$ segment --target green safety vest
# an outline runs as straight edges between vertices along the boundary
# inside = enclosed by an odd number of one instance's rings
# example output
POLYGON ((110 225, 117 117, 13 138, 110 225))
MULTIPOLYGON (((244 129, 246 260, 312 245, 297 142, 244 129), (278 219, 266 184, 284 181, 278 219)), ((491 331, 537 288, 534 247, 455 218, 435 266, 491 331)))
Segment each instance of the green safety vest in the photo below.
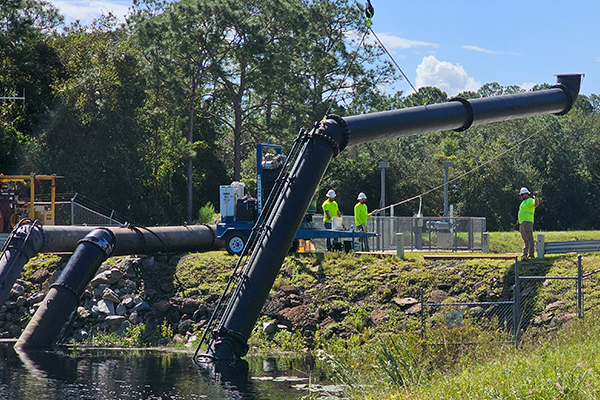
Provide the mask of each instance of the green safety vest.
POLYGON ((535 201, 531 197, 521 202, 518 213, 518 220, 519 224, 528 221, 534 223, 535 201))
POLYGON ((361 225, 366 224, 367 220, 370 215, 368 212, 367 205, 365 204, 361 204, 360 202, 355 205, 354 210, 355 222, 357 227, 361 225))
POLYGON ((331 201, 327 200, 322 204, 322 207, 324 215, 324 222, 329 224, 332 220, 328 219, 325 211, 329 211, 329 213, 332 218, 338 216, 338 209, 339 211, 338 205, 335 201, 331 201))

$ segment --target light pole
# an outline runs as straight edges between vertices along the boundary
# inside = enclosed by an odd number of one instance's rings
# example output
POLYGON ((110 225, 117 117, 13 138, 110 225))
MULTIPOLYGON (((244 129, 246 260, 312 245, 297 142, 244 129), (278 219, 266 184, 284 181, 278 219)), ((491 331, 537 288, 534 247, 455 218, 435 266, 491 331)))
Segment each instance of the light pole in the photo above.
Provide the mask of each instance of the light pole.
POLYGON ((449 167, 453 167, 453 163, 448 161, 445 161, 441 163, 445 170, 444 181, 444 217, 448 217, 448 183, 449 167))

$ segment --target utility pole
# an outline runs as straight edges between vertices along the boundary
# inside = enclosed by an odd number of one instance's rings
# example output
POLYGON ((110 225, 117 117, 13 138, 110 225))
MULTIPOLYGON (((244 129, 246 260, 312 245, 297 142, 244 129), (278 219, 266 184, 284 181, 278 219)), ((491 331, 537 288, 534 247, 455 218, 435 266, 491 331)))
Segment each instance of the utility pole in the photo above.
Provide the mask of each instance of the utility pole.
MULTIPOLYGON (((385 168, 389 167, 389 162, 379 162, 379 168, 381 168, 381 192, 380 207, 381 209, 385 208, 385 168)), ((385 211, 383 211, 383 216, 385 216, 385 211)))
POLYGON ((448 161, 445 161, 441 163, 445 170, 444 179, 444 217, 448 217, 448 188, 449 168, 453 167, 453 163, 448 161))

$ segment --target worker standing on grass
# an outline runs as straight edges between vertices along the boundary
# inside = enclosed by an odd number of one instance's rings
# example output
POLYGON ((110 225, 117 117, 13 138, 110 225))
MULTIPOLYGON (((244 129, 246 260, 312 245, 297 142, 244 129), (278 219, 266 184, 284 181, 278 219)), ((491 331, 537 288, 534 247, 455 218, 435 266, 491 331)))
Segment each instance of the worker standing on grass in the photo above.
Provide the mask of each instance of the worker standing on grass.
MULTIPOLYGON (((368 213, 368 209, 366 204, 365 204, 367 197, 364 192, 360 192, 357 198, 358 202, 354 208, 354 215, 355 219, 356 229, 363 232, 367 231, 367 219, 378 211, 374 210, 372 213, 368 213)), ((370 251, 367 237, 365 236, 360 238, 361 244, 361 251, 370 251)))
MULTIPOLYGON (((329 190, 326 195, 327 199, 322 205, 324 216, 324 225, 326 229, 332 229, 332 217, 342 217, 337 203, 335 200, 336 194, 334 190, 329 190)), ((327 240, 327 251, 331 250, 331 242, 329 238, 327 240)), ((336 239, 334 239, 334 243, 338 243, 336 239)))
POLYGON ((524 258, 528 257, 533 258, 534 256, 534 247, 533 228, 535 208, 539 206, 539 200, 537 197, 537 192, 534 191, 532 198, 530 191, 525 187, 520 188, 520 194, 522 201, 519 208, 518 215, 519 230, 521 234, 524 244, 522 256, 524 258))

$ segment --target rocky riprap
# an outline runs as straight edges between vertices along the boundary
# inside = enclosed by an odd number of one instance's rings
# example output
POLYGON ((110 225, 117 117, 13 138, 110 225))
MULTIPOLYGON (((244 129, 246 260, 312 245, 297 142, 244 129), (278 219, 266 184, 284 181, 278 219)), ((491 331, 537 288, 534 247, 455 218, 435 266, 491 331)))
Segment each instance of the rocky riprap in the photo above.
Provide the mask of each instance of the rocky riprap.
MULTIPOLYGON (((183 297, 176 295, 183 292, 174 287, 172 274, 164 273, 165 265, 175 268, 181 257, 163 258, 127 256, 103 264, 84 292, 80 303, 58 341, 83 342, 96 332, 112 332, 125 336, 130 328, 141 326, 137 334, 143 345, 159 346, 178 342, 190 347, 205 326, 221 294, 196 289, 192 297, 183 297)), ((364 326, 377 327, 392 319, 396 321, 393 329, 401 329, 410 318, 420 318, 421 303, 406 294, 403 288, 385 283, 386 277, 382 277, 380 284, 360 297, 350 299, 344 288, 329 283, 320 263, 312 271, 318 280, 310 287, 284 285, 271 292, 262 310, 263 320, 262 329, 268 336, 282 330, 300 332, 310 343, 317 328, 326 336, 349 337, 357 332, 352 325, 344 323, 357 307, 366 311, 364 326)), ((0 338, 18 338, 50 287, 55 282, 64 266, 64 261, 51 267, 37 267, 28 280, 20 279, 14 284, 8 301, 0 308, 0 338)), ((575 314, 566 312, 564 302, 547 304, 544 314, 532 317, 531 325, 553 327, 574 318, 575 314)), ((498 280, 490 288, 482 281, 474 285, 476 301, 487 302, 510 299, 509 287, 498 280)), ((428 292, 426 303, 439 303, 460 294, 451 284, 439 284, 428 292)), ((465 311, 478 318, 495 312, 492 308, 472 307, 465 311)), ((294 273, 291 268, 282 268, 282 278, 290 279, 294 273)))
MULTIPOLYGON (((153 257, 143 258, 128 256, 115 265, 103 264, 84 292, 79 305, 61 334, 60 341, 73 341, 80 342, 88 338, 92 331, 97 330, 125 335, 128 328, 141 324, 145 325, 143 339, 146 343, 154 345, 165 345, 172 341, 192 344, 195 338, 194 334, 204 326, 218 296, 209 294, 201 301, 191 298, 171 297, 167 295, 173 292, 173 285, 169 283, 162 285, 162 289, 146 289, 139 270, 152 268, 156 263, 153 257), (165 337, 157 332, 165 320, 173 333, 173 337, 165 337)), ((46 278, 40 292, 35 292, 27 297, 25 293, 30 286, 35 286, 31 281, 19 280, 13 285, 9 299, 0 309, 0 338, 18 338, 41 302, 50 286, 58 278, 60 270, 52 274, 46 271, 42 274, 33 274, 46 278)))

